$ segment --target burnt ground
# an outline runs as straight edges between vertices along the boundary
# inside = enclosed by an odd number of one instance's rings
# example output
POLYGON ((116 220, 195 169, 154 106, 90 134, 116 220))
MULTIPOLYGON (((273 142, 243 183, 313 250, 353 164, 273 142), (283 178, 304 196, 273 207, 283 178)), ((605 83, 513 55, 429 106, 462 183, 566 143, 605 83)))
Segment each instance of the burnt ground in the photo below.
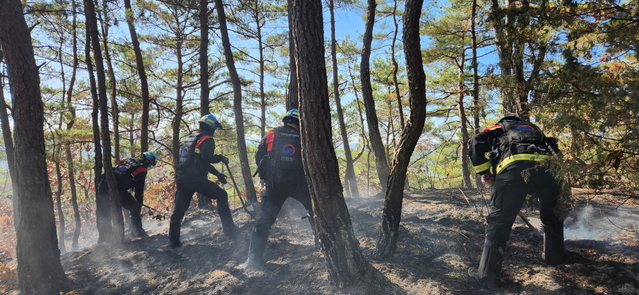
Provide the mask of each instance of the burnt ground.
MULTIPOLYGON (((242 211, 235 211, 234 218, 242 232, 234 242, 223 236, 218 215, 206 210, 189 209, 183 223, 182 238, 184 246, 178 250, 168 250, 168 220, 144 220, 145 226, 151 237, 127 242, 122 248, 114 249, 106 245, 94 245, 62 256, 62 262, 76 294, 332 294, 593 294, 639 294, 639 202, 608 194, 596 194, 583 190, 574 189, 575 203, 570 216, 566 221, 566 247, 571 253, 569 263, 558 266, 548 266, 541 260, 542 236, 539 231, 529 228, 518 218, 513 228, 502 271, 506 284, 500 291, 492 292, 482 289, 466 275, 468 267, 477 265, 483 245, 487 193, 474 190, 444 189, 408 193, 404 199, 401 229, 395 255, 388 261, 371 260, 371 253, 376 244, 384 201, 379 196, 348 201, 353 227, 363 253, 382 277, 377 283, 390 285, 385 291, 372 292, 372 282, 340 290, 329 283, 322 252, 314 250, 310 229, 299 204, 289 199, 271 232, 266 252, 267 264, 260 270, 248 270, 241 264, 246 260, 252 219, 242 211)), ((533 224, 539 227, 538 212, 527 205, 523 211, 533 224)))

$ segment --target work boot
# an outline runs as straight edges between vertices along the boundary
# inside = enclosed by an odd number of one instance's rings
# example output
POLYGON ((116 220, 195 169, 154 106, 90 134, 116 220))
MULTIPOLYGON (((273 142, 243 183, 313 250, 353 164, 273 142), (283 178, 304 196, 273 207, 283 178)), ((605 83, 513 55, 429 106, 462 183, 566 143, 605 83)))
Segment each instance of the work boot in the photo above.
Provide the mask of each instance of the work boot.
POLYGON ((479 268, 472 267, 468 269, 469 276, 475 279, 485 288, 491 290, 496 290, 500 288, 501 282, 501 270, 503 259, 503 248, 488 240, 485 240, 483 252, 480 261, 479 268))
POLYGON ((267 238, 267 236, 262 233, 258 232, 254 227, 253 229, 250 241, 249 251, 248 258, 245 264, 247 268, 256 269, 261 267, 264 263, 263 259, 267 238))
POLYGON ((550 229, 550 227, 543 225, 543 232, 544 236, 543 241, 543 248, 542 257, 548 265, 554 266, 564 263, 566 255, 565 254, 564 244, 563 227, 555 229, 550 229))
POLYGON ((169 235, 169 247, 174 249, 182 246, 182 244, 180 241, 180 224, 171 222, 170 224, 169 235))
POLYGON ((144 238, 148 237, 148 235, 144 229, 143 230, 140 213, 139 211, 137 212, 131 212, 130 216, 131 222, 131 237, 134 238, 144 238))
POLYGON ((228 236, 231 240, 236 238, 238 233, 238 229, 236 225, 234 224, 229 206, 227 205, 221 205, 217 207, 218 209, 218 213, 220 217, 224 234, 228 236))

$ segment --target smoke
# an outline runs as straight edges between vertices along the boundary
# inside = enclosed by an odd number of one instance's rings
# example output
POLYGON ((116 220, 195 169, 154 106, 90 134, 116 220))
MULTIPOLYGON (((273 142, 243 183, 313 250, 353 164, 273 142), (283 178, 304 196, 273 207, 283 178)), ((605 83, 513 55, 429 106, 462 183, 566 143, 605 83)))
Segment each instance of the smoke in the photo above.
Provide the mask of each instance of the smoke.
POLYGON ((595 208, 589 204, 584 207, 576 211, 574 215, 566 219, 566 224, 570 224, 565 229, 564 235, 565 239, 582 240, 605 240, 602 229, 597 227, 601 220, 601 219, 596 216, 595 208))
POLYGON ((639 223, 639 210, 635 208, 620 206, 599 206, 595 207, 589 204, 575 211, 565 222, 566 227, 564 233, 565 239, 580 240, 599 240, 603 241, 620 240, 627 239, 629 234, 637 231, 636 225, 639 223))

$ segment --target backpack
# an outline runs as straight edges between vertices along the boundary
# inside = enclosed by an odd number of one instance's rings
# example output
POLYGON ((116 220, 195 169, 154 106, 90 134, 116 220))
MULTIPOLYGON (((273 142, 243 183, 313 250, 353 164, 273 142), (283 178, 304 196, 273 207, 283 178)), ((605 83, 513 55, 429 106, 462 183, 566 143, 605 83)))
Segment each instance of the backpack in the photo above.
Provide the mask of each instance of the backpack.
POLYGON ((296 183, 300 178, 304 179, 304 174, 302 162, 300 136, 299 132, 283 127, 275 129, 272 149, 268 152, 267 156, 270 161, 268 169, 268 173, 269 179, 273 185, 296 183))
POLYGON ((141 162, 135 159, 124 159, 119 161, 116 165, 113 170, 116 177, 118 177, 118 178, 131 175, 134 171, 134 170, 143 165, 141 162))
POLYGON ((538 153, 543 154, 555 154, 559 152, 556 147, 557 139, 555 138, 546 137, 538 126, 530 122, 522 121, 511 121, 507 120, 499 123, 502 128, 502 135, 499 137, 500 145, 499 149, 503 152, 507 149, 511 149, 511 154, 519 154, 523 153, 530 154, 538 153))
MULTIPOLYGON (((189 135, 183 144, 179 155, 178 162, 176 167, 176 171, 179 171, 178 176, 197 176, 199 171, 201 175, 203 165, 199 159, 200 158, 195 155, 200 153, 199 149, 201 145, 205 139, 211 138, 211 135, 206 135, 200 136, 200 133, 198 133, 189 135)), ((204 169, 204 176, 208 173, 206 169, 204 169)))

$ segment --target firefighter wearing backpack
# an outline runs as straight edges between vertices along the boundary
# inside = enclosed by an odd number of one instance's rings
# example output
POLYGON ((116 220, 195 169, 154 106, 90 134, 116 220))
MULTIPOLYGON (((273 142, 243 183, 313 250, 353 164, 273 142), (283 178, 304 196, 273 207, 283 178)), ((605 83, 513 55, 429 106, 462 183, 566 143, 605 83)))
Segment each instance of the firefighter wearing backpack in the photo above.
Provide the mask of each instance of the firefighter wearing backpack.
MULTIPOLYGON (((143 204, 145 180, 147 173, 147 169, 150 165, 155 166, 157 161, 157 156, 154 152, 148 151, 141 154, 141 159, 123 159, 118 162, 116 167, 112 168, 117 183, 120 199, 121 206, 130 212, 131 220, 131 225, 130 234, 132 238, 144 237, 148 236, 142 226, 141 215, 141 211, 143 204), (134 190, 134 196, 129 192, 130 188, 134 190)), ((109 188, 103 173, 96 198, 98 202, 108 202, 109 188)), ((102 217, 109 213, 98 212, 102 217)), ((107 206, 99 206, 102 208, 107 208, 107 206)))
POLYGON ((317 240, 309 190, 305 177, 302 163, 299 124, 299 113, 297 109, 288 110, 282 120, 284 125, 269 131, 259 145, 255 157, 260 177, 265 182, 265 190, 263 194, 259 217, 253 229, 251 234, 248 258, 245 264, 250 268, 259 268, 263 263, 264 252, 270 229, 275 222, 282 206, 288 197, 292 197, 301 203, 307 211, 310 224, 315 237, 315 242, 317 246, 317 240))
POLYGON ((479 280, 483 287, 490 289, 499 289, 501 281, 501 270, 504 249, 509 238, 512 226, 528 194, 536 194, 540 200, 540 216, 544 233, 543 252, 542 257, 548 265, 557 265, 564 261, 563 221, 553 210, 558 204, 558 199, 561 189, 561 182, 549 172, 546 164, 541 164, 559 153, 556 139, 545 137, 538 127, 515 116, 506 116, 498 121, 496 125, 492 126, 477 134, 470 140, 469 155, 476 173, 480 174, 482 181, 492 186, 490 213, 487 218, 484 247, 478 268, 471 267, 468 272, 471 277, 479 280))
POLYGON ((175 196, 175 206, 170 219, 169 240, 169 247, 174 248, 181 247, 180 236, 181 222, 190 204, 193 194, 197 192, 217 201, 217 209, 222 225, 223 231, 228 237, 235 238, 238 229, 234 224, 228 202, 228 193, 215 183, 208 179, 208 173, 214 174, 223 185, 227 183, 225 175, 219 172, 212 164, 221 162, 228 163, 228 157, 214 154, 215 148, 215 142, 212 137, 217 129, 222 129, 222 126, 214 115, 206 114, 199 120, 200 132, 189 135, 182 146, 176 168, 176 182, 177 190, 175 196))

